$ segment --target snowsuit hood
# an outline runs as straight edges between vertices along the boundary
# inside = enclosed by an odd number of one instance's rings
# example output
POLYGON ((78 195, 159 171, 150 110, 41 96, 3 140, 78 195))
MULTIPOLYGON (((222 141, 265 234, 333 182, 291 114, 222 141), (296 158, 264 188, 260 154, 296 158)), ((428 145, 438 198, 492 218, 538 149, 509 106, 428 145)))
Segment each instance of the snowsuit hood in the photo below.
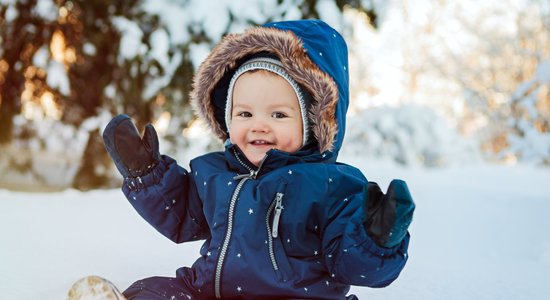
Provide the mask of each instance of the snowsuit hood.
POLYGON ((310 95, 312 99, 309 111, 310 128, 317 143, 318 151, 327 157, 335 159, 343 141, 345 128, 345 115, 349 104, 348 83, 348 60, 346 43, 339 33, 325 23, 319 20, 301 20, 297 21, 274 22, 250 29, 241 34, 231 34, 224 37, 200 66, 193 80, 193 88, 190 96, 192 104, 198 114, 218 137, 223 141, 230 137, 224 121, 224 109, 229 82, 235 71, 248 57, 260 53, 268 53, 277 57, 282 63, 287 71, 310 95))

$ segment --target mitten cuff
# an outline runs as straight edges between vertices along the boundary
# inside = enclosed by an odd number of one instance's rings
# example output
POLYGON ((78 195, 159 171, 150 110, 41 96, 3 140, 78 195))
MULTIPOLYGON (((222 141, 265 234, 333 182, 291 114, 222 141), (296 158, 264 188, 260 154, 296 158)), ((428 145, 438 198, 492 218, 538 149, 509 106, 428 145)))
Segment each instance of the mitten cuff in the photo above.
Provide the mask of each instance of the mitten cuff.
POLYGON ((170 157, 162 154, 160 161, 144 176, 140 177, 125 177, 123 185, 123 190, 138 191, 142 189, 145 189, 160 182, 166 172, 172 164, 176 164, 176 161, 170 157))

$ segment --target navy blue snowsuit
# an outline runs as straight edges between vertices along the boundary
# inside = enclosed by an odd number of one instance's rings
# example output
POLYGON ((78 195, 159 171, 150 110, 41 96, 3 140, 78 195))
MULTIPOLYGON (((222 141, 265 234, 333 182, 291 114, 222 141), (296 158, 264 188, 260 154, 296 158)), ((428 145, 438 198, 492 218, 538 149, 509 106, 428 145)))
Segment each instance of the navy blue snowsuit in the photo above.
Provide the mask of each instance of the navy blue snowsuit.
POLYGON ((313 128, 315 142, 292 154, 273 149, 268 152, 260 167, 253 166, 235 145, 226 142, 225 151, 211 153, 192 159, 189 172, 165 155, 152 172, 143 177, 124 181, 123 192, 140 215, 165 236, 177 243, 196 240, 205 240, 200 252, 200 256, 192 266, 178 269, 176 278, 152 278, 137 282, 124 293, 130 298, 144 288, 153 294, 165 297, 209 299, 214 298, 285 298, 344 299, 351 285, 384 287, 396 279, 407 261, 408 234, 400 245, 390 248, 379 247, 369 236, 364 226, 364 190, 367 180, 357 168, 335 161, 344 137, 346 112, 348 104, 348 72, 347 47, 342 37, 332 28, 317 19, 271 23, 239 34, 225 37, 200 67, 195 78, 192 100, 200 115, 223 141, 229 137, 222 116, 228 80, 240 62, 255 53, 268 52, 278 56, 289 72, 312 96, 310 114, 315 116, 313 128))

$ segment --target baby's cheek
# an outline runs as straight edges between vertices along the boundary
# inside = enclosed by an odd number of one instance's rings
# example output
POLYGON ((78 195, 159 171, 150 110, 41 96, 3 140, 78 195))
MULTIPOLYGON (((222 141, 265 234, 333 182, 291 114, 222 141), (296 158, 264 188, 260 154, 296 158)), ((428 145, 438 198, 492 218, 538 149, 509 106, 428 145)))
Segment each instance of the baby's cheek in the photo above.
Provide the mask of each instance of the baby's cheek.
POLYGON ((236 125, 234 121, 233 123, 231 123, 229 130, 229 138, 231 142, 231 143, 236 144, 241 138, 242 140, 242 131, 237 124, 236 125))
POLYGON ((286 152, 290 152, 290 153, 298 151, 301 147, 302 141, 302 136, 300 135, 287 135, 283 140, 283 142, 279 146, 283 149, 279 149, 286 152))

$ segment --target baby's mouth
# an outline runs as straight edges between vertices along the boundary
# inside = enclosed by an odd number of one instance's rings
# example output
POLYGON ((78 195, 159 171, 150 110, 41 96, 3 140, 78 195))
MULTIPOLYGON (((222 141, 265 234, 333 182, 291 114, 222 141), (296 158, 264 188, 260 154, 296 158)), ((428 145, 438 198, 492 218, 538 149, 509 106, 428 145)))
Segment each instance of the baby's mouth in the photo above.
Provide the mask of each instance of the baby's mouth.
POLYGON ((270 146, 274 144, 270 142, 265 140, 254 140, 249 143, 255 146, 270 146))

